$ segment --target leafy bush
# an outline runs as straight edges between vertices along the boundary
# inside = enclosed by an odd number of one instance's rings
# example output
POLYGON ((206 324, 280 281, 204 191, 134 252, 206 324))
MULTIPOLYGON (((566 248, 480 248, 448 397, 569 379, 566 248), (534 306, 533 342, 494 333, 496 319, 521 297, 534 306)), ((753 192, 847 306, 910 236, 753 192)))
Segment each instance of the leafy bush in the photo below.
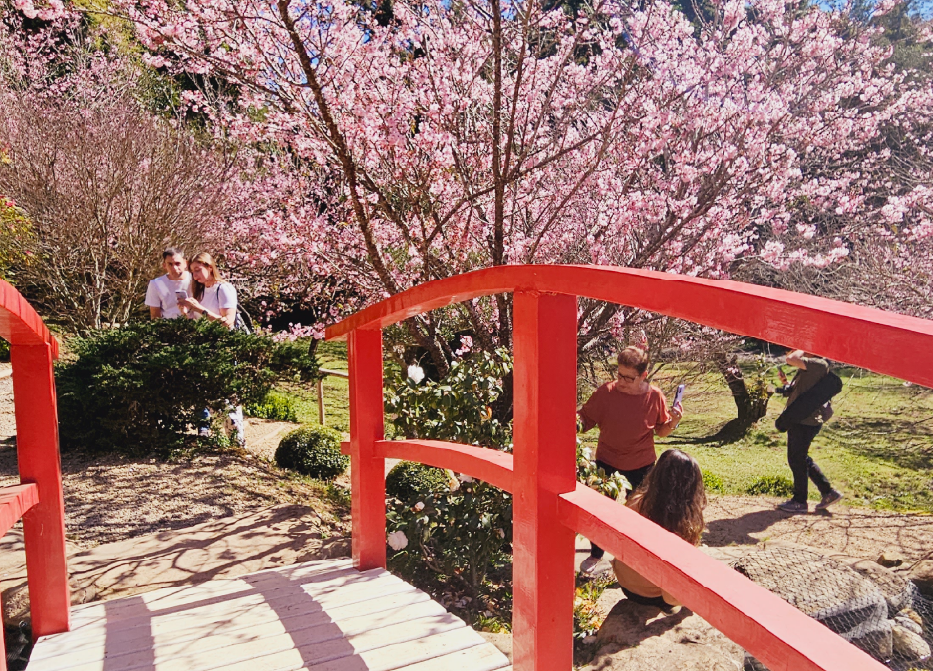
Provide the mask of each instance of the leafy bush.
POLYGON ((702 470, 702 477, 704 486, 707 492, 723 493, 725 491, 723 479, 718 475, 710 471, 702 470))
POLYGON ((750 486, 746 488, 746 493, 753 495, 770 495, 782 497, 788 496, 792 496, 794 492, 793 483, 787 478, 783 476, 762 476, 757 478, 750 486))
POLYGON ((431 438, 500 449, 506 448, 511 441, 511 426, 500 422, 494 415, 493 408, 502 390, 502 380, 511 370, 512 362, 507 350, 501 349, 493 353, 476 351, 467 359, 454 361, 447 376, 439 382, 428 380, 420 384, 408 377, 396 380, 397 389, 386 397, 385 410, 391 416, 396 435, 408 438, 431 438))
POLYGON ((298 418, 296 404, 292 397, 271 390, 261 402, 247 405, 244 411, 247 416, 257 418, 291 422, 297 422, 298 418))
POLYGON ((219 324, 205 320, 176 319, 141 322, 72 339, 69 343, 75 357, 56 366, 61 441, 63 448, 130 453, 154 453, 164 456, 205 443, 192 433, 204 408, 210 408, 216 418, 222 416, 228 402, 246 405, 263 401, 275 381, 286 378, 314 379, 318 374, 316 360, 303 348, 287 343, 277 343, 268 337, 232 331, 219 324))
MULTIPOLYGON (((505 617, 511 606, 510 563, 512 528, 512 499, 509 493, 464 476, 456 488, 388 500, 387 524, 390 540, 389 567, 452 608, 466 608, 475 616, 486 610, 481 604, 501 600, 497 609, 505 617), (463 594, 462 598, 451 600, 450 593, 463 594)), ((502 379, 511 371, 511 359, 503 349, 494 353, 474 352, 469 359, 455 361, 446 377, 439 382, 430 381, 419 384, 410 379, 398 380, 396 392, 387 395, 386 411, 393 415, 392 424, 399 437, 445 440, 502 449, 510 449, 511 425, 498 422, 491 411, 502 390, 502 379)))
POLYGON ((301 427, 283 436, 275 453, 275 461, 280 467, 296 471, 302 474, 322 480, 332 480, 346 471, 350 458, 340 452, 341 434, 333 429, 317 425, 301 427))
POLYGON ((585 484, 589 487, 616 501, 627 490, 631 490, 632 486, 624 475, 618 472, 608 475, 605 470, 597 465, 591 449, 583 446, 578 438, 577 443, 577 480, 585 484))
POLYGON ((450 480, 445 470, 418 463, 402 461, 394 466, 386 477, 386 491, 387 495, 406 502, 418 496, 443 491, 449 488, 450 480))

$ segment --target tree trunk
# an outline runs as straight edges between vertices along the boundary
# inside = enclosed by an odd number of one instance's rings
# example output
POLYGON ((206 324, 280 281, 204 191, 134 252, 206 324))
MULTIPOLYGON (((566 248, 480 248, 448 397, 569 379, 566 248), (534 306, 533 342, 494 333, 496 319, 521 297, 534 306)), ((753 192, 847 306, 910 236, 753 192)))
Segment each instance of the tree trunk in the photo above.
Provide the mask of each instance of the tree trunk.
POLYGON ((756 396, 750 394, 740 367, 737 363, 737 356, 733 355, 730 357, 720 352, 714 358, 717 367, 723 376, 731 392, 737 408, 737 418, 728 423, 729 431, 739 437, 745 435, 751 426, 760 419, 765 416, 771 392, 756 396))

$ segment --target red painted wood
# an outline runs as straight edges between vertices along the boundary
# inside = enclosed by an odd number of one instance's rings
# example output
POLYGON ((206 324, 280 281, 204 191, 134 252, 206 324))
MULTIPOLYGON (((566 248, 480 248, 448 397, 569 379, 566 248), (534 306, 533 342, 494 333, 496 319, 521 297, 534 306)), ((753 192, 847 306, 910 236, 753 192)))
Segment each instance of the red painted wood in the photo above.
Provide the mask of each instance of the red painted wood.
POLYGON ((0 336, 13 344, 37 345, 46 344, 51 345, 53 357, 58 358, 58 344, 33 308, 14 287, 5 281, 0 280, 0 336))
POLYGON ((575 491, 560 496, 560 517, 570 526, 677 598, 687 607, 701 616, 731 639, 745 648, 772 671, 840 671, 854 669, 861 671, 884 671, 886 667, 774 594, 750 581, 722 563, 709 557, 680 538, 662 529, 633 511, 578 483, 575 491))
POLYGON ((4 535, 10 529, 22 518, 25 513, 39 502, 38 487, 34 484, 30 483, 0 488, 0 536, 4 535))
POLYGON ((23 515, 25 549, 33 638, 68 631, 70 602, 66 554, 63 499, 58 438, 57 404, 52 365, 54 353, 51 344, 27 345, 13 343, 11 347, 11 355, 17 437, 17 454, 21 482, 37 484, 39 502, 23 515))
POLYGON ((385 460, 376 454, 376 442, 384 439, 384 420, 382 342, 382 331, 377 330, 357 330, 350 334, 348 346, 351 472, 352 551, 354 564, 360 571, 386 566, 385 460))
POLYGON ((327 339, 341 338, 356 328, 380 328, 432 309, 482 296, 522 289, 586 297, 628 305, 718 328, 727 331, 810 351, 832 359, 933 387, 933 322, 817 297, 737 282, 708 280, 657 272, 598 266, 543 266, 527 265, 489 268, 443 280, 429 282, 386 299, 327 329, 327 339))
POLYGON ((423 463, 435 467, 453 470, 458 473, 464 473, 504 490, 513 492, 513 455, 497 450, 441 441, 425 440, 399 440, 397 441, 379 441, 376 445, 376 452, 379 457, 401 459, 423 463))
POLYGON ((576 301, 575 297, 516 292, 513 305, 514 335, 514 431, 513 546, 513 664, 516 671, 566 671, 573 666, 572 649, 574 582, 574 532, 559 521, 558 494, 573 491, 576 483, 575 443, 576 433, 576 301))

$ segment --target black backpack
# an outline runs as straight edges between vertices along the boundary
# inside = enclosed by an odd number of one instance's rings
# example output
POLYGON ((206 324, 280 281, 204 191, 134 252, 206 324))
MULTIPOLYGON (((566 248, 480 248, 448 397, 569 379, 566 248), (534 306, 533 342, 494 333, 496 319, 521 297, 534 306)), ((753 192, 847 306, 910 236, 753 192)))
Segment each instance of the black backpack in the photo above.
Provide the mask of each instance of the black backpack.
POLYGON ((779 432, 786 432, 792 424, 797 424, 806 419, 829 402, 831 398, 840 392, 843 386, 841 378, 833 372, 827 372, 814 386, 796 398, 793 403, 788 405, 774 423, 779 432))
POLYGON ((253 322, 250 316, 238 301, 233 329, 248 334, 253 334, 254 332, 253 322))

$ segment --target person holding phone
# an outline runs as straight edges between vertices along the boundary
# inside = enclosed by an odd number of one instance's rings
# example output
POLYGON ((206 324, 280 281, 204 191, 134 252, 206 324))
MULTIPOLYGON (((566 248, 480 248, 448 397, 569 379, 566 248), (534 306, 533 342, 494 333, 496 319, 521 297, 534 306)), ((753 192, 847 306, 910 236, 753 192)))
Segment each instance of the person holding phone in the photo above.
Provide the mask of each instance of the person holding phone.
MULTIPOLYGON (((608 474, 620 472, 636 490, 657 461, 653 436, 666 437, 675 430, 683 415, 683 409, 679 401, 669 408, 663 391, 647 382, 648 352, 638 347, 628 346, 618 354, 617 378, 600 386, 578 412, 583 433, 595 427, 600 428, 596 454, 596 464, 608 474)), ((591 542, 591 556, 581 564, 581 571, 590 572, 605 552, 591 542)))
POLYGON ((179 305, 178 293, 183 292, 186 296, 191 282, 191 276, 187 269, 187 262, 182 249, 171 247, 164 250, 162 254, 162 266, 166 273, 150 281, 147 288, 145 303, 149 308, 150 318, 154 320, 163 318, 170 319, 186 316, 186 309, 179 305))

